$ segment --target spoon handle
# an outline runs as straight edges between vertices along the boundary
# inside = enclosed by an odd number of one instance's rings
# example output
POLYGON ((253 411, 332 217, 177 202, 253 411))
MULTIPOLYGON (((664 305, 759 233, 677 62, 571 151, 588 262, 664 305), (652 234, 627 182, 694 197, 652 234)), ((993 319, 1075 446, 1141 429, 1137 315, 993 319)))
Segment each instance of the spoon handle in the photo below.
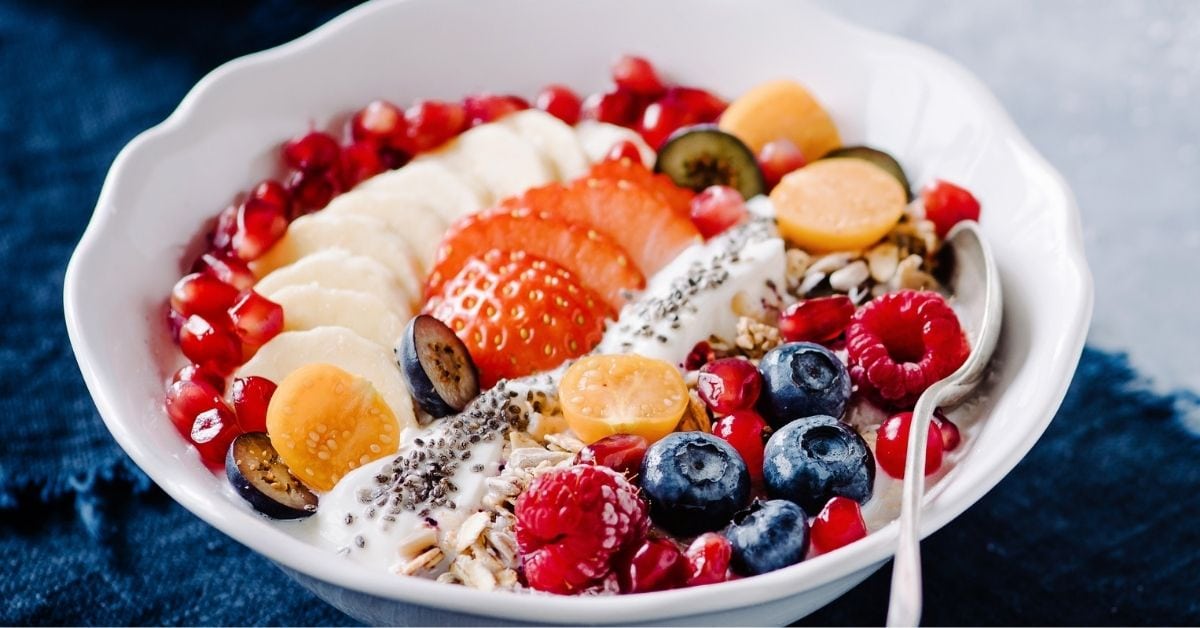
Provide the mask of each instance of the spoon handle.
POLYGON ((892 627, 916 626, 921 616, 923 594, 920 555, 919 517, 925 486, 925 476, 924 472, 927 440, 933 413, 940 397, 941 387, 935 384, 921 396, 914 410, 909 432, 901 505, 899 539, 894 561, 887 620, 887 625, 892 627))

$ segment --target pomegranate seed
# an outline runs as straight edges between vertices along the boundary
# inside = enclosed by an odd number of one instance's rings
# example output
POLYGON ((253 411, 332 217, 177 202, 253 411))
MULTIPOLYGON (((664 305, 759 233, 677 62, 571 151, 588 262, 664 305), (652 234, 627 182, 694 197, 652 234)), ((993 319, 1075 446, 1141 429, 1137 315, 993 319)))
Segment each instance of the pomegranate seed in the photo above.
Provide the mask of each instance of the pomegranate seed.
POLYGON ((664 82, 660 79, 654 66, 645 58, 631 55, 624 55, 617 60, 611 71, 612 77, 617 86, 632 93, 644 96, 655 97, 662 95, 666 90, 664 82))
POLYGON ((678 103, 689 114, 690 124, 715 122, 721 115, 727 107, 727 102, 712 93, 702 89, 690 87, 680 87, 676 86, 668 89, 662 100, 678 103))
POLYGON ((244 261, 250 261, 258 258, 275 244, 284 234, 288 225, 287 217, 279 206, 251 197, 241 206, 238 217, 237 230, 233 238, 233 251, 238 258, 244 261))
POLYGON ((935 409, 933 420, 933 425, 940 433, 943 443, 943 451, 947 452, 955 450, 961 443, 961 435, 959 429, 940 409, 935 409))
POLYGON ((367 141, 357 141, 345 147, 341 154, 339 170, 341 186, 345 189, 351 189, 359 183, 384 171, 384 165, 376 145, 367 141))
MULTIPOLYGON (((378 150, 379 157, 384 170, 392 170, 397 169, 407 164, 411 160, 410 154, 401 149, 395 149, 387 147, 383 147, 378 150)), ((405 138, 404 142, 407 142, 407 138, 405 138)))
POLYGON ((781 316, 778 324, 781 337, 788 342, 804 341, 822 343, 831 341, 842 335, 855 312, 855 306, 852 300, 843 294, 809 299, 792 305, 785 309, 781 316))
POLYGON ((240 434, 235 415, 223 401, 220 406, 203 411, 196 416, 189 434, 189 438, 199 453, 203 461, 210 465, 216 466, 223 465, 229 448, 234 438, 240 434))
POLYGON ((183 381, 194 381, 207 384, 213 388, 219 393, 224 393, 226 382, 223 375, 205 366, 196 364, 189 364, 178 370, 173 376, 172 383, 183 381))
POLYGON ((827 553, 865 537, 867 533, 866 525, 862 515, 859 503, 852 499, 840 496, 835 496, 829 500, 814 520, 810 529, 810 539, 812 547, 816 553, 827 553))
POLYGON ((171 308, 185 317, 195 314, 208 318, 218 318, 238 299, 238 290, 232 286, 221 281, 213 275, 193 273, 181 278, 172 289, 170 300, 171 308))
POLYGON ((246 263, 232 256, 220 255, 210 252, 201 255, 193 266, 193 272, 197 272, 212 276, 240 291, 251 287, 256 280, 246 263))
POLYGON ((617 572, 621 593, 634 593, 664 590, 678 588, 686 585, 690 573, 690 567, 686 558, 671 539, 653 538, 646 540, 634 550, 618 560, 617 572))
POLYGON ((734 357, 715 360, 704 365, 699 371, 696 390, 701 400, 717 415, 727 415, 737 411, 753 407, 761 390, 761 377, 756 367, 749 361, 741 358, 734 357))
POLYGON ((605 156, 605 160, 609 160, 618 161, 622 159, 628 159, 636 163, 642 163, 642 156, 637 144, 629 140, 623 140, 613 145, 605 156))
POLYGON ((174 343, 179 344, 181 330, 186 321, 186 317, 180 314, 170 307, 166 307, 166 321, 168 332, 174 343))
POLYGON ((243 292, 238 300, 228 311, 234 329, 243 342, 252 346, 260 346, 282 331, 284 323, 284 312, 282 306, 262 296, 251 289, 243 292))
POLYGON ((228 373, 242 361, 242 348, 235 333, 226 326, 216 327, 204 318, 196 315, 189 316, 180 331, 180 349, 191 362, 204 365, 220 373, 228 373))
POLYGON ((686 557, 689 564, 690 573, 687 583, 688 587, 723 582, 729 579, 729 566, 732 554, 732 547, 729 541, 723 536, 714 532, 707 532, 697 537, 690 545, 686 551, 686 557))
POLYGON ((679 103, 666 99, 660 99, 647 106, 643 112, 638 127, 638 131, 650 146, 656 150, 660 148, 670 135, 680 128, 694 122, 688 112, 679 103))
POLYGON ((467 121, 466 112, 461 104, 427 100, 422 100, 415 103, 406 110, 405 115, 407 125, 408 153, 414 154, 432 149, 455 137, 466 127, 467 121))
POLYGON ((697 370, 706 364, 716 359, 715 352, 707 341, 699 341, 691 350, 685 359, 684 364, 686 370, 697 370))
POLYGON ((528 102, 516 96, 486 93, 466 96, 463 101, 463 108, 466 114, 469 126, 473 127, 482 124, 496 121, 510 114, 529 108, 528 102))
POLYGON ((779 139, 766 143, 758 154, 757 159, 768 189, 774 188, 784 176, 804 166, 807 162, 802 152, 793 142, 787 139, 779 139))
POLYGON ((740 223, 749 217, 749 212, 741 195, 737 190, 727 186, 710 186, 693 198, 690 207, 690 217, 704 238, 711 238, 740 223))
POLYGON ((269 205, 276 207, 285 215, 289 214, 291 207, 291 195, 282 184, 274 180, 264 180, 255 186, 250 193, 249 198, 257 200, 269 205))
POLYGON ((752 481, 760 483, 763 479, 763 467, 765 443, 771 431, 765 420, 756 411, 747 409, 737 411, 718 420, 712 427, 712 433, 730 443, 740 455, 748 467, 752 481))
POLYGON ((233 238, 237 228, 237 218, 239 211, 239 205, 231 205, 222 210, 218 215, 216 223, 209 237, 210 249, 217 251, 231 251, 233 238))
POLYGON ((230 397, 241 432, 266 432, 266 420, 269 403, 277 387, 275 383, 268 379, 256 376, 251 376, 246 378, 238 378, 234 380, 230 390, 230 397))
POLYGON ((205 411, 225 405, 220 392, 205 381, 188 379, 182 379, 172 383, 167 389, 164 403, 164 407, 173 424, 182 435, 189 437, 197 415, 205 411))
POLYGON ((374 100, 353 115, 350 124, 351 137, 356 142, 370 142, 381 147, 388 146, 396 148, 403 148, 406 134, 406 123, 403 110, 388 101, 382 100, 374 100))
POLYGON ((583 103, 583 114, 585 118, 632 128, 638 120, 641 114, 640 100, 631 92, 619 89, 603 93, 590 95, 583 103))
POLYGON ((340 180, 331 172, 315 173, 307 173, 300 171, 295 171, 288 177, 286 185, 291 192, 294 200, 293 212, 291 216, 293 218, 324 208, 341 190, 340 180))
POLYGON ((966 189, 942 180, 937 180, 934 184, 924 189, 922 194, 926 218, 934 223, 938 236, 945 238, 952 227, 962 220, 979 221, 981 209, 979 201, 966 189))
POLYGON ((568 125, 574 125, 579 121, 582 105, 580 97, 572 90, 562 85, 552 84, 543 89, 537 96, 535 100, 536 107, 558 118, 568 125))
POLYGON ((630 434, 615 434, 603 438, 583 448, 576 456, 575 463, 580 464, 596 464, 607 467, 631 477, 639 474, 642 460, 649 445, 648 440, 642 436, 630 434))
MULTIPOLYGON (((876 442, 876 457, 880 467, 890 476, 899 479, 904 477, 910 426, 914 415, 910 412, 904 412, 890 416, 880 425, 876 442)), ((925 475, 933 474, 941 467, 944 447, 940 431, 936 429, 928 430, 925 464, 925 475)))
POLYGON ((336 164, 341 149, 336 141, 331 135, 317 131, 312 131, 305 135, 291 139, 284 144, 282 151, 284 162, 292 168, 311 173, 327 171, 336 164))

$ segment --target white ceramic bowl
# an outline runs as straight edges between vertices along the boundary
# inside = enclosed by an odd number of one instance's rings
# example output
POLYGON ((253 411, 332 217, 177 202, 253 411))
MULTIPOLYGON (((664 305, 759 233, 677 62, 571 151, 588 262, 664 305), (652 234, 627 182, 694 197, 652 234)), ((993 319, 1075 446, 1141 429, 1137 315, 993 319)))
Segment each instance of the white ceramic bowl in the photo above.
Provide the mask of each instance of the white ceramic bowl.
POLYGON ((1077 209, 1062 179, 1029 145, 987 90, 958 65, 924 47, 863 30, 798 1, 638 0, 469 2, 465 0, 411 0, 365 4, 293 43, 227 63, 201 80, 166 121, 135 138, 118 156, 104 185, 91 223, 71 261, 65 287, 66 320, 81 370, 103 418, 122 448, 173 498, 213 526, 274 561, 324 599, 360 620, 387 624, 465 622, 786 624, 818 608, 861 581, 889 558, 897 541, 895 523, 849 547, 764 576, 709 587, 630 596, 578 598, 476 591, 414 578, 384 577, 295 539, 255 514, 224 488, 225 480, 206 470, 173 429, 160 407, 164 380, 180 360, 164 331, 162 303, 181 271, 181 254, 206 220, 254 181, 273 173, 278 142, 309 125, 339 117, 378 96, 404 103, 418 96, 450 98, 485 89, 531 94, 547 82, 565 82, 587 93, 603 87, 611 59, 624 52, 644 53, 679 81, 712 87, 732 96, 765 79, 789 75, 807 84, 832 112, 847 142, 877 145, 897 155, 915 183, 939 176, 967 185, 984 203, 983 226, 1003 274, 1006 306, 1003 341, 981 411, 990 415, 957 466, 929 493, 922 532, 931 533, 965 510, 1002 478, 1034 444, 1058 408, 1079 358, 1092 307, 1092 283, 1083 255, 1077 209))

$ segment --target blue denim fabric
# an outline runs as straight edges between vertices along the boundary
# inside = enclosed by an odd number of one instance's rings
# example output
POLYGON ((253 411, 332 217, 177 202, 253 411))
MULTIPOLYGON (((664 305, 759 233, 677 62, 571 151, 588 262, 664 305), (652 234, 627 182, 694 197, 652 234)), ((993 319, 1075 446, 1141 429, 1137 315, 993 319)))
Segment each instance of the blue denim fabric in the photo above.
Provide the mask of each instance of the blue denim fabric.
MULTIPOLYGON (((67 260, 89 217, 103 177, 116 152, 135 134, 166 117, 193 82, 222 61, 292 39, 348 8, 349 3, 247 2, 230 9, 214 4, 47 2, 4 0, 0 2, 0 317, 0 556, 0 624, 345 624, 351 621, 288 580, 277 569, 172 503, 122 454, 103 427, 80 378, 61 322, 62 279, 67 260)), ((1146 392, 1121 356, 1087 350, 1065 407, 1037 447, 996 490, 926 543, 927 624, 1186 624, 1200 621, 1200 530, 1192 518, 1200 488, 1199 439, 1183 430, 1177 416, 1195 395, 1163 396, 1146 392)), ((815 624, 876 624, 884 621, 887 569, 804 622, 815 624)))

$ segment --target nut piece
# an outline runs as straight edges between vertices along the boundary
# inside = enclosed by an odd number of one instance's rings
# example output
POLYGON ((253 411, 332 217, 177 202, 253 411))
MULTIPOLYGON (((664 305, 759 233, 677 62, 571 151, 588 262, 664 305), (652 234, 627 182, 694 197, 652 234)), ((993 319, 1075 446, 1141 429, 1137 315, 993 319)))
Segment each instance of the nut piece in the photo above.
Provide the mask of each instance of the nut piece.
POLYGON ((840 292, 848 292, 857 287, 867 280, 870 276, 867 264, 861 260, 858 260, 832 273, 829 278, 831 288, 840 292))

